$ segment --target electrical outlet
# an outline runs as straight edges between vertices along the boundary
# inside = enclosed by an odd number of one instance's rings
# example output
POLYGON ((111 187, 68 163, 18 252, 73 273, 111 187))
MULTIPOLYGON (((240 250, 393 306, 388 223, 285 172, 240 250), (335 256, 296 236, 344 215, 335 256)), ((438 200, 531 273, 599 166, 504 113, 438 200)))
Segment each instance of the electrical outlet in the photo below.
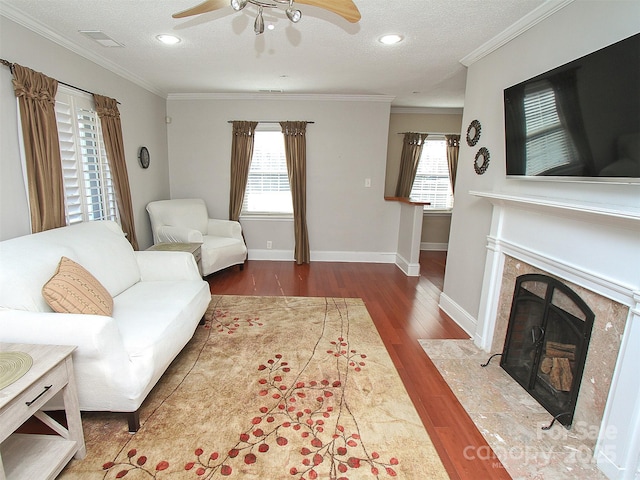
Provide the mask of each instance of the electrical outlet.
POLYGON ((365 181, 365 187, 367 188, 371 187, 371 180, 370 178, 366 178, 365 181))
POLYGON ((269 239, 266 243, 266 248, 268 249, 272 249, 272 241, 270 240, 269 239))

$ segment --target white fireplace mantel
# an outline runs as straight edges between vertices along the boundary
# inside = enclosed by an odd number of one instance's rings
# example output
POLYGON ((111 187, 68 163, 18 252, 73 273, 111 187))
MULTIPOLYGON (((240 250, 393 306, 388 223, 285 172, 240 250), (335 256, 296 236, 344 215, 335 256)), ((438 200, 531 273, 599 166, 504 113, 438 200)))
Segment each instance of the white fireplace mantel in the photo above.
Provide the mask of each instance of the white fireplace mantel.
POLYGON ((600 429, 601 432, 616 431, 616 436, 601 436, 596 446, 595 457, 599 467, 610 479, 623 480, 640 479, 640 378, 637 374, 637 367, 640 363, 640 207, 609 205, 585 201, 509 193, 480 191, 469 191, 470 195, 489 201, 493 206, 491 226, 487 241, 487 253, 481 298, 474 340, 479 347, 488 351, 494 335, 505 256, 510 256, 629 307, 629 313, 600 429))
MULTIPOLYGON (((471 195, 488 200, 494 205, 491 228, 488 238, 488 268, 492 253, 496 250, 527 262, 548 272, 575 283, 632 308, 636 307, 635 297, 640 293, 640 208, 612 205, 528 195, 518 195, 506 193, 470 191, 471 195)), ((499 283, 502 265, 492 262, 492 272, 485 271, 485 286, 487 280, 499 283)), ((477 325, 483 325, 480 317, 477 325)), ((483 293, 483 301, 488 298, 483 293)))
POLYGON ((542 213, 563 214, 586 220, 618 225, 622 227, 633 228, 640 228, 640 207, 636 208, 590 202, 545 197, 530 195, 517 195, 493 192, 469 191, 470 195, 485 198, 495 205, 511 205, 515 207, 542 213))
POLYGON ((541 213, 550 212, 557 215, 569 216, 575 219, 581 219, 615 225, 627 228, 640 228, 640 208, 625 207, 598 203, 529 195, 518 195, 502 193, 481 191, 469 191, 472 196, 485 198, 495 205, 511 206, 541 213))

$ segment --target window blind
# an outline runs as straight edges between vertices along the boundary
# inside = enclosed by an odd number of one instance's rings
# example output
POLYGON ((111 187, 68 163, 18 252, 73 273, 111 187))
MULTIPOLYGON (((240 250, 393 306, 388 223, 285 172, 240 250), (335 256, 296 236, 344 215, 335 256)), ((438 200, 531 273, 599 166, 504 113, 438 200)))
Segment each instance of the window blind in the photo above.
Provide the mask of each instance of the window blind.
POLYGON ((526 137, 527 175, 536 175, 557 167, 571 163, 576 158, 573 146, 559 118, 554 91, 549 85, 541 89, 526 92, 524 100, 524 111, 526 122, 526 137))
POLYGON ((255 133, 254 147, 243 204, 242 213, 247 214, 293 214, 292 200, 287 170, 283 134, 279 131, 257 131, 255 133))
POLYGON ((55 108, 62 162, 67 224, 98 220, 118 220, 118 215, 114 188, 101 133, 100 121, 93 107, 93 100, 87 95, 80 95, 60 89, 57 94, 55 108))
POLYGON ((415 200, 431 203, 424 209, 430 209, 447 210, 452 208, 453 204, 453 196, 450 182, 448 165, 446 153, 446 140, 431 140, 427 139, 425 142, 414 181, 410 197, 415 200))

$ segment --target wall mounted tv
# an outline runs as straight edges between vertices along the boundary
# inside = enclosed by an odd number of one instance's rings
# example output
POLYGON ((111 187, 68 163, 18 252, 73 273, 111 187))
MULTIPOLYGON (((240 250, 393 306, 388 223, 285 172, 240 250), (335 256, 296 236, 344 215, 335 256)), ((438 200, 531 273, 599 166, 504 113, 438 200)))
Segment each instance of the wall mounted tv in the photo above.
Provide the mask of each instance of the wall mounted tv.
POLYGON ((522 178, 557 178, 579 180, 601 180, 640 183, 640 33, 504 90, 506 154, 506 172, 509 177, 522 178))

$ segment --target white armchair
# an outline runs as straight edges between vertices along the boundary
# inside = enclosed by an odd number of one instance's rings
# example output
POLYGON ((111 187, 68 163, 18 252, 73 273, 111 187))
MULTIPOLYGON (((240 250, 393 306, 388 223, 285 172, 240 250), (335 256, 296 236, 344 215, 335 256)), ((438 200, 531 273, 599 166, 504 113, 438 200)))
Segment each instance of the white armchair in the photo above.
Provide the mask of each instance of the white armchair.
POLYGON ((154 244, 163 243, 201 243, 201 260, 202 272, 204 276, 234 265, 240 265, 241 269, 247 256, 247 250, 244 240, 240 223, 235 221, 213 219, 209 218, 206 206, 202 199, 175 199, 150 202, 146 208, 150 218, 153 235, 154 244))

